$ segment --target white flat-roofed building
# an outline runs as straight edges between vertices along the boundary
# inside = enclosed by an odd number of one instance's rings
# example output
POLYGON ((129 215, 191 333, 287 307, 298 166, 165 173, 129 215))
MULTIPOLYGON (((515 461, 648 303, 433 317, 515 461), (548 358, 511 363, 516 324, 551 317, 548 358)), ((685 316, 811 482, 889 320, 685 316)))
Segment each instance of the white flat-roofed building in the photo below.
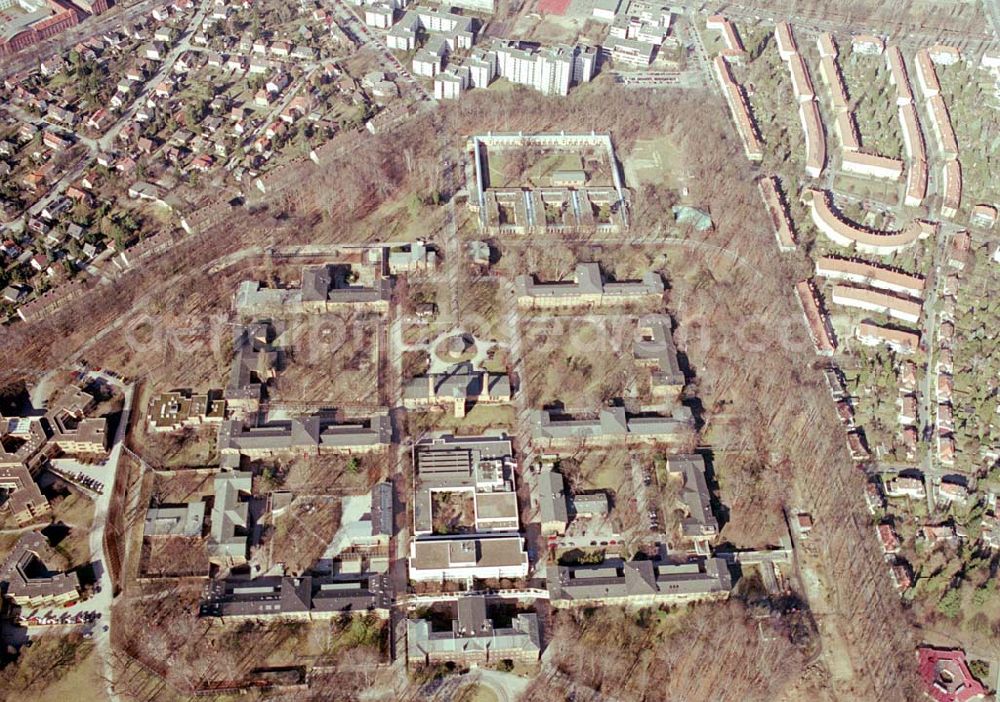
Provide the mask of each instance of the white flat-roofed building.
POLYGON ((622 0, 597 0, 594 4, 592 11, 592 17, 598 20, 608 22, 614 21, 622 0))
POLYGON ((852 43, 852 50, 856 53, 868 55, 878 55, 882 54, 885 48, 885 43, 882 38, 870 35, 855 35, 851 37, 852 43))
POLYGON ((489 536, 483 535, 471 535, 466 537, 414 539, 410 544, 409 567, 409 578, 416 582, 479 579, 484 580, 508 578, 517 579, 526 577, 528 573, 528 556, 525 551, 523 538, 518 535, 489 536))
POLYGON ((496 55, 497 74, 515 83, 531 87, 547 95, 567 95, 572 84, 591 81, 596 67, 596 50, 590 47, 578 46, 557 46, 539 49, 523 48, 515 41, 498 41, 492 48, 496 55))
POLYGON ((653 44, 633 39, 609 37, 602 46, 602 50, 617 64, 644 68, 649 66, 652 62, 655 49, 653 44))
POLYGON ((394 11, 389 5, 383 4, 376 4, 365 8, 364 15, 365 23, 370 26, 381 29, 387 29, 392 26, 394 15, 394 11))
POLYGON ((443 56, 439 55, 432 51, 425 49, 420 49, 414 56, 412 62, 412 69, 414 74, 426 77, 433 77, 437 75, 441 72, 443 64, 443 56))
POLYGON ((451 7, 464 9, 483 14, 492 15, 495 11, 495 0, 449 0, 447 5, 451 7))
POLYGON ((463 91, 469 88, 469 75, 470 71, 467 67, 463 66, 458 68, 450 68, 443 72, 435 76, 434 87, 435 99, 441 100, 448 99, 459 99, 463 91))
POLYGON ((961 60, 961 54, 960 50, 954 47, 938 44, 927 49, 928 54, 935 64, 944 65, 953 65, 957 63, 961 60))
POLYGON ((469 69, 469 75, 470 87, 475 88, 485 88, 494 80, 497 74, 497 56, 495 52, 489 51, 474 51, 472 55, 465 61, 464 66, 469 69))

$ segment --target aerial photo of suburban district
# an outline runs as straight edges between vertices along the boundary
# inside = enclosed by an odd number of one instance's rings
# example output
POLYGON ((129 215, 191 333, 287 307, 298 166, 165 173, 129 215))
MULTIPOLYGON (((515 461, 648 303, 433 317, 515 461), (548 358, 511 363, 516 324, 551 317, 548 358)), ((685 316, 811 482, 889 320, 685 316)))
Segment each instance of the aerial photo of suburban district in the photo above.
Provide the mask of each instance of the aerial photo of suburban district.
POLYGON ((743 4, 691 0, 0 0, 0 702, 921 702, 997 701, 1000 669, 1000 0, 742 0, 743 4))

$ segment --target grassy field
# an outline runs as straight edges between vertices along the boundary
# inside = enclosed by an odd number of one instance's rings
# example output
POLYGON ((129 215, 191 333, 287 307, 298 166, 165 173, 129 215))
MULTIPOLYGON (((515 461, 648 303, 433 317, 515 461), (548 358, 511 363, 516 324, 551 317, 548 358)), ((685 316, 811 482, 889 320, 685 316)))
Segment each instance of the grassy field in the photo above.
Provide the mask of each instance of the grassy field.
POLYGON ((63 532, 63 527, 69 527, 64 536, 56 538, 55 549, 67 559, 69 567, 77 567, 90 561, 91 555, 89 543, 89 534, 94 515, 94 503, 88 498, 72 489, 60 496, 50 500, 53 523, 60 526, 54 531, 63 532))
POLYGON ((215 473, 206 471, 180 472, 168 475, 158 473, 154 474, 153 491, 154 498, 162 504, 175 504, 196 501, 214 494, 214 482, 215 473))
POLYGON ((218 456, 216 446, 217 426, 212 425, 201 428, 187 427, 177 432, 163 433, 148 432, 144 423, 132 433, 134 445, 139 453, 154 466, 165 469, 176 469, 205 466, 214 466, 218 464, 218 456))
POLYGON ((507 327, 502 314, 504 298, 501 286, 497 280, 489 278, 468 281, 458 298, 459 316, 462 328, 480 339, 506 342, 509 337, 507 327))
POLYGON ((297 494, 322 495, 326 494, 361 493, 370 489, 372 484, 382 477, 387 464, 387 456, 385 450, 353 456, 342 455, 304 456, 281 462, 278 471, 283 477, 282 486, 297 494))
POLYGON ((0 670, 0 700, 34 700, 49 702, 71 699, 87 702, 105 702, 107 698, 103 681, 101 659, 92 642, 84 640, 80 634, 58 635, 53 634, 35 637, 31 645, 21 649, 17 661, 0 670))
POLYGON ((638 140, 632 150, 625 159, 626 182, 631 187, 638 187, 648 183, 676 189, 683 187, 685 176, 684 165, 680 152, 667 136, 654 139, 638 140))
POLYGON ((837 173, 834 180, 834 190, 861 198, 871 198, 892 206, 899 204, 899 184, 890 182, 848 175, 841 173, 837 173))
POLYGON ((465 417, 457 418, 449 411, 407 412, 407 430, 410 435, 417 436, 429 431, 449 431, 465 435, 473 435, 489 429, 512 429, 515 425, 515 411, 511 405, 489 405, 477 404, 467 411, 465 417))

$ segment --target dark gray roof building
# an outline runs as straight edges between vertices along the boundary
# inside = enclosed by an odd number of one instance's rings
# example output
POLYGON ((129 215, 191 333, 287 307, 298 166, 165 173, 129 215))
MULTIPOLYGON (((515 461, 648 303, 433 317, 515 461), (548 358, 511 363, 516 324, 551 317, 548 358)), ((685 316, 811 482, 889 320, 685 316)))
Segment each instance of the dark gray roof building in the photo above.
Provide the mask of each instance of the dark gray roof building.
POLYGON ((216 580, 209 584, 199 610, 199 616, 244 617, 279 616, 283 617, 320 618, 346 612, 363 612, 371 610, 387 610, 390 604, 387 583, 380 575, 366 575, 353 578, 305 576, 266 576, 250 580, 236 579, 216 580))
POLYGON ((493 401, 508 401, 511 396, 511 387, 509 377, 504 373, 492 373, 474 369, 471 363, 459 363, 443 372, 414 377, 403 388, 404 403, 408 406, 434 402, 435 400, 464 402, 468 400, 493 401))
POLYGON ((676 407, 671 416, 638 416, 628 417, 623 407, 611 407, 600 410, 596 417, 581 418, 565 415, 558 415, 548 410, 535 410, 532 417, 532 435, 536 441, 547 442, 551 445, 590 441, 596 443, 604 443, 638 441, 667 441, 684 438, 689 435, 694 426, 693 417, 688 407, 676 407))
POLYGON ((74 600, 79 596, 79 580, 76 573, 62 573, 49 571, 44 561, 52 562, 54 554, 45 536, 40 531, 31 531, 22 535, 7 558, 0 567, 0 592, 22 606, 38 606, 74 600))
POLYGON ((648 561, 631 561, 611 560, 599 565, 573 566, 550 566, 547 572, 547 580, 551 601, 556 605, 596 603, 645 604, 662 601, 679 601, 727 597, 731 586, 731 577, 726 562, 719 558, 710 558, 703 561, 675 565, 648 561))
POLYGON ((712 513, 711 498, 706 479, 704 458, 697 454, 667 456, 667 470, 672 473, 679 473, 683 482, 680 497, 689 515, 682 520, 681 525, 683 536, 697 540, 711 539, 718 535, 718 522, 712 513))
POLYGON ((571 499, 572 510, 574 517, 602 517, 608 515, 610 508, 607 494, 603 492, 596 492, 594 493, 582 493, 574 494, 571 499))
POLYGON ((208 550, 211 560, 226 564, 242 564, 246 560, 249 529, 249 505, 241 496, 250 494, 252 489, 252 473, 248 471, 230 470, 223 470, 215 476, 214 483, 215 494, 211 516, 208 550))
POLYGON ((564 533, 569 520, 564 478, 561 473, 553 470, 544 470, 539 477, 539 515, 543 533, 564 533))
POLYGON ((150 507, 147 512, 144 525, 144 536, 178 536, 195 537, 201 535, 205 517, 206 502, 199 501, 180 505, 164 505, 156 507, 150 507))
POLYGON ((391 439, 391 421, 387 415, 376 415, 366 420, 353 420, 349 423, 339 424, 329 417, 316 415, 249 426, 240 420, 227 420, 222 423, 219 435, 219 451, 224 454, 241 454, 251 456, 260 456, 287 453, 315 453, 364 451, 373 450, 388 445, 391 439))
POLYGON ((328 265, 324 266, 304 268, 302 278, 302 303, 323 302, 335 304, 370 303, 389 301, 391 294, 391 279, 378 277, 372 287, 351 285, 349 281, 350 267, 341 265, 328 265))
POLYGON ((681 389, 685 383, 685 377, 679 363, 677 351, 672 336, 672 323, 669 315, 647 315, 639 319, 633 349, 633 355, 637 362, 652 364, 655 368, 651 379, 654 392, 662 392, 671 387, 681 389))
POLYGON ((273 328, 266 322, 257 322, 237 329, 234 347, 234 357, 229 380, 224 392, 224 397, 227 401, 234 402, 246 401, 257 402, 261 399, 263 388, 276 365, 278 353, 271 347, 270 342, 273 337, 273 328))

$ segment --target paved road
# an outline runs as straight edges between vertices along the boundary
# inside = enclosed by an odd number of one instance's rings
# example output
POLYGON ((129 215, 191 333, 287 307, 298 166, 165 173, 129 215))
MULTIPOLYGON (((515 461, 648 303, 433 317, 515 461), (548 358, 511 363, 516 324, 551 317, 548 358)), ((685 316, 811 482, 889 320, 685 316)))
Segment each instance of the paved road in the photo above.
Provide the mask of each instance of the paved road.
POLYGON ((115 480, 133 405, 135 386, 131 384, 127 385, 116 379, 103 374, 91 373, 91 377, 98 377, 123 392, 124 401, 122 414, 108 459, 103 467, 105 471, 103 478, 98 477, 105 485, 104 492, 95 499, 95 515, 90 537, 90 548, 92 556, 99 555, 101 559, 100 578, 101 592, 96 595, 93 608, 101 612, 103 621, 109 628, 105 632, 103 626, 96 632, 95 639, 101 658, 104 671, 103 677, 107 682, 107 693, 111 702, 118 702, 118 697, 113 688, 113 676, 110 634, 113 587, 108 569, 105 565, 107 556, 104 551, 104 536, 110 499, 115 487, 115 480))
MULTIPOLYGON (((921 414, 920 419, 923 429, 922 435, 925 439, 932 430, 935 422, 936 388, 935 353, 937 349, 938 299, 946 272, 942 267, 942 261, 950 239, 949 228, 942 226, 932 251, 932 264, 931 269, 932 283, 927 292, 924 304, 924 317, 922 337, 927 348, 926 365, 920 400, 921 414)), ((936 462, 932 451, 928 451, 924 464, 925 469, 931 469, 936 462)))
POLYGON ((445 165, 444 176, 449 196, 446 206, 446 218, 444 232, 444 264, 446 268, 445 275, 448 282, 449 296, 448 300, 451 316, 456 326, 461 328, 460 309, 458 296, 461 280, 462 268, 465 262, 460 239, 457 230, 455 198, 453 194, 457 191, 455 173, 463 170, 455 167, 454 163, 447 161, 445 165))
MULTIPOLYGON (((59 608, 58 614, 98 613, 99 617, 90 627, 103 665, 103 677, 107 682, 106 692, 111 702, 118 702, 118 697, 113 689, 112 679, 110 630, 113 589, 104 548, 104 536, 111 496, 114 492, 115 480, 134 399, 134 386, 102 373, 90 372, 88 377, 108 383, 123 393, 124 397, 122 416, 112 443, 112 448, 105 463, 95 465, 82 464, 72 459, 54 459, 53 464, 59 471, 73 475, 80 472, 105 484, 102 493, 90 492, 95 508, 88 541, 91 562, 97 579, 95 588, 91 597, 68 608, 59 608)), ((54 629, 50 626, 28 627, 28 637, 50 632, 54 629)), ((45 608, 41 608, 37 614, 45 614, 45 608)))
POLYGON ((531 446, 531 408, 528 407, 526 390, 527 380, 525 357, 521 332, 521 317, 513 285, 506 281, 504 295, 508 303, 508 310, 505 317, 510 334, 510 361, 517 376, 517 387, 514 399, 516 411, 518 446, 521 456, 521 465, 526 471, 534 461, 534 452, 531 446))
POLYGON ((688 29, 692 45, 694 47, 696 60, 702 74, 705 87, 712 92, 719 93, 721 89, 718 83, 714 78, 711 67, 711 62, 700 33, 695 26, 689 25, 688 29))
POLYGON ((651 520, 646 486, 644 482, 644 471, 638 455, 630 452, 629 457, 633 487, 635 494, 637 504, 637 508, 640 514, 640 519, 647 523, 651 520))
POLYGON ((983 0, 984 10, 991 27, 995 39, 1000 39, 1000 0, 983 0))

